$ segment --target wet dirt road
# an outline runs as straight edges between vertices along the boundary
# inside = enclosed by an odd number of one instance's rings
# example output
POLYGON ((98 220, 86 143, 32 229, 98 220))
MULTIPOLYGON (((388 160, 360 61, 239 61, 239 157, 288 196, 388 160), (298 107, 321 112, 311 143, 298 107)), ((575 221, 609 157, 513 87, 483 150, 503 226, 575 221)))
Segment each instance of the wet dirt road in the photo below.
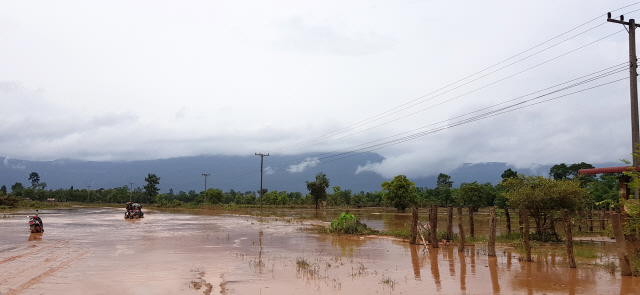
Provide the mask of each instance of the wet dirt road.
POLYGON ((206 215, 176 214, 147 211, 143 220, 123 220, 123 210, 110 208, 46 210, 41 214, 46 230, 44 234, 29 234, 27 219, 24 214, 0 219, 0 290, 2 294, 314 294, 581 294, 640 294, 640 278, 628 278, 610 274, 601 268, 582 267, 570 271, 562 257, 548 256, 535 257, 535 263, 520 262, 516 253, 506 248, 498 248, 498 258, 488 259, 483 244, 459 254, 456 247, 425 250, 395 239, 375 237, 341 237, 316 234, 309 220, 297 221, 286 218, 261 218, 244 215, 218 214, 206 215))

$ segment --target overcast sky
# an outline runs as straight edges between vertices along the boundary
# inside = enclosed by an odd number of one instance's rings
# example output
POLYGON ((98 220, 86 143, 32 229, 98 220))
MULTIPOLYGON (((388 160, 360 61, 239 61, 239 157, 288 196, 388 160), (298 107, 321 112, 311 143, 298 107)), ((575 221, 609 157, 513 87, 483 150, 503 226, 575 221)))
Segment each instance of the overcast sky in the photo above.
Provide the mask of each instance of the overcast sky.
MULTIPOLYGON (((76 159, 100 161, 153 159, 197 155, 252 155, 256 152, 279 154, 344 151, 362 148, 382 154, 387 160, 360 167, 358 171, 372 170, 388 178, 401 173, 413 177, 428 176, 452 169, 463 163, 504 162, 521 167, 542 164, 586 162, 593 163, 614 162, 631 154, 628 69, 535 101, 544 100, 621 79, 607 85, 471 123, 454 126, 464 114, 539 91, 516 102, 550 92, 542 90, 628 61, 628 34, 620 24, 606 23, 606 12, 630 5, 612 14, 630 13, 625 18, 640 18, 639 3, 630 1, 232 1, 0 1, 0 157, 31 160, 76 159), (370 142, 401 134, 408 135, 440 127, 444 129, 376 150, 370 142), (441 88, 499 63, 504 62, 449 88, 441 88), (577 29, 541 45, 540 44, 573 28, 577 29)), ((293 174, 324 160, 312 157, 283 169, 293 174)))

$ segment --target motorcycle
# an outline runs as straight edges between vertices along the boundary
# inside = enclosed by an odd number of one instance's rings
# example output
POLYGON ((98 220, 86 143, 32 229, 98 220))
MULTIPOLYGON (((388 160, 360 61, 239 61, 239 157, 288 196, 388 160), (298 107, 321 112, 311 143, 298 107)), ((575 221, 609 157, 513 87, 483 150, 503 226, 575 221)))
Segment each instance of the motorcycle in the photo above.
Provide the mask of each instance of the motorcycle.
POLYGON ((43 223, 41 219, 38 215, 38 210, 36 210, 36 214, 32 216, 28 216, 29 218, 29 222, 31 233, 42 233, 44 232, 43 223))
POLYGON ((131 209, 130 210, 126 210, 125 215, 125 219, 133 219, 144 218, 144 214, 141 210, 141 206, 138 204, 133 204, 131 209))

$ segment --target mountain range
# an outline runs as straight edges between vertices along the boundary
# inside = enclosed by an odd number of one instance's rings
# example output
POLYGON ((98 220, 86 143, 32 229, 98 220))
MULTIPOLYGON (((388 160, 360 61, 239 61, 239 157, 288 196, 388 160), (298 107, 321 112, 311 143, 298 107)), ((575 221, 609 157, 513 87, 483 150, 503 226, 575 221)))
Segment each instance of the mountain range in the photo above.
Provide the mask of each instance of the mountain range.
MULTIPOLYGON (((260 158, 255 156, 234 156, 204 155, 197 156, 150 160, 119 162, 101 162, 64 159, 49 161, 35 161, 1 158, 0 173, 0 186, 5 184, 8 189, 18 181, 26 187, 32 185, 28 179, 31 172, 38 172, 41 182, 47 183, 47 189, 89 188, 93 190, 101 188, 112 188, 126 186, 134 188, 145 185, 144 178, 151 172, 160 177, 159 191, 164 194, 173 188, 174 192, 194 190, 198 192, 204 190, 206 173, 206 187, 211 188, 219 188, 226 192, 232 189, 239 191, 257 191, 260 187, 260 158)), ((381 182, 389 180, 373 172, 365 172, 355 173, 358 167, 371 163, 381 162, 385 158, 375 153, 364 153, 352 157, 342 158, 338 161, 326 161, 318 160, 327 157, 314 154, 296 155, 272 155, 264 158, 263 187, 269 190, 307 192, 305 181, 313 181, 320 171, 326 174, 331 186, 340 186, 343 190, 350 189, 354 192, 380 190, 381 182)), ((552 165, 538 165, 533 168, 519 168, 500 162, 489 162, 485 163, 466 163, 451 171, 442 171, 451 176, 455 188, 465 182, 496 183, 501 180, 501 175, 508 167, 524 175, 542 175, 547 176, 552 165)), ((409 177, 419 187, 435 187, 437 175, 419 178, 409 177)), ((621 163, 592 164, 598 167, 623 166, 621 163)))

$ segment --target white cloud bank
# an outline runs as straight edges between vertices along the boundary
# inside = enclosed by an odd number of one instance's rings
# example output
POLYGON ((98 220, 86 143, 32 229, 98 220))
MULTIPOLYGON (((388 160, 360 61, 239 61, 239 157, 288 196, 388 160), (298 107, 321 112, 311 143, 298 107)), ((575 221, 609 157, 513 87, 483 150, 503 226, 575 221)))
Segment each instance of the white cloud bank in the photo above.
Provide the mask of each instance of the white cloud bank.
POLYGON ((288 172, 293 173, 299 173, 310 167, 313 167, 320 163, 318 157, 307 157, 304 161, 297 164, 290 165, 287 169, 288 172))

